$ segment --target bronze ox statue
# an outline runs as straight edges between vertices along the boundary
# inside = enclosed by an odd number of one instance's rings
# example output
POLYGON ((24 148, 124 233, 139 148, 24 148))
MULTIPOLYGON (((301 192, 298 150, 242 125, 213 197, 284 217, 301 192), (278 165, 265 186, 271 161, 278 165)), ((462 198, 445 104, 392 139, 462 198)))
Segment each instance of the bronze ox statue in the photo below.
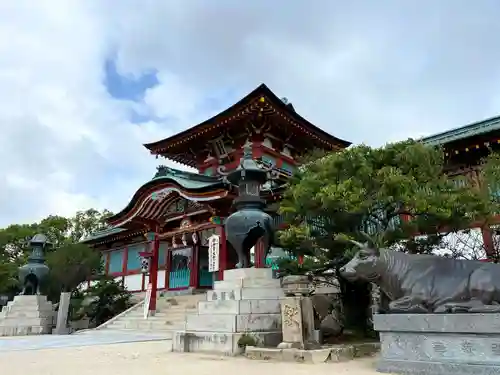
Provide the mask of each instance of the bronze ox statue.
POLYGON ((354 280, 359 279, 372 282, 378 285, 389 301, 388 306, 380 312, 399 313, 477 313, 500 312, 500 265, 475 261, 453 259, 430 255, 413 255, 386 249, 379 249, 372 245, 351 241, 361 248, 356 255, 344 266, 339 270, 341 275, 348 280, 354 280))

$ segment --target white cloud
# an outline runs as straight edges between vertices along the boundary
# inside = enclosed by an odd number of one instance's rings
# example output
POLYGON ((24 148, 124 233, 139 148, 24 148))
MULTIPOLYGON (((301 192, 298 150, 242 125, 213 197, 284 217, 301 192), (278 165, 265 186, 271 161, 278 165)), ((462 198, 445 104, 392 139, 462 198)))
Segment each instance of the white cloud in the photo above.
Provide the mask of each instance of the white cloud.
POLYGON ((324 1, 297 3, 278 1, 233 2, 130 0, 115 1, 81 0, 55 1, 0 1, 0 171, 0 225, 36 220, 49 214, 68 214, 91 206, 118 210, 124 207, 135 190, 152 176, 157 162, 141 144, 160 139, 199 122, 232 103, 264 81, 280 96, 286 96, 305 117, 335 135, 353 141, 373 144, 440 131, 496 114, 499 95, 498 87, 500 48, 496 36, 500 30, 496 17, 500 8, 496 0, 474 5, 464 0, 405 2, 390 0, 374 3, 370 0, 346 2, 324 1), (120 73, 138 76, 144 71, 157 69, 160 84, 146 92, 143 103, 113 100, 104 87, 104 61, 115 54, 120 73), (138 125, 130 123, 131 110, 165 119, 138 125))

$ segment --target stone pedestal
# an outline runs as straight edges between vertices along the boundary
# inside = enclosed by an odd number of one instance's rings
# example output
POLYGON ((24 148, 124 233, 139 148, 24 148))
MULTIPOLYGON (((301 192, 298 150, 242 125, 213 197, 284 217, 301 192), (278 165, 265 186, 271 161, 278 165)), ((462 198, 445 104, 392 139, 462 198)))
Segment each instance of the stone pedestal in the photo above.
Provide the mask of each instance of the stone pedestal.
POLYGON ((47 300, 46 296, 34 295, 20 295, 15 297, 13 301, 9 302, 0 313, 0 336, 13 336, 30 335, 47 334, 51 333, 54 319, 54 312, 52 304, 47 300))
POLYGON ((283 341, 279 344, 278 348, 283 349, 289 348, 310 349, 320 346, 315 339, 314 324, 314 315, 312 301, 310 297, 284 297, 281 301, 281 307, 282 327, 283 341))
POLYGON ((500 374, 500 314, 375 314, 374 319, 374 328, 380 333, 381 347, 381 358, 378 364, 378 371, 397 374, 434 374, 439 375, 500 374))
POLYGON ((248 345, 275 346, 281 342, 281 328, 280 299, 283 295, 279 280, 272 278, 272 270, 265 268, 248 268, 224 271, 224 281, 215 281, 213 290, 207 292, 207 300, 199 302, 197 314, 190 314, 186 315, 185 330, 174 333, 173 342, 173 350, 183 352, 206 352, 221 353, 225 355, 233 355, 240 354, 244 349, 237 343, 246 336, 255 342, 248 345))

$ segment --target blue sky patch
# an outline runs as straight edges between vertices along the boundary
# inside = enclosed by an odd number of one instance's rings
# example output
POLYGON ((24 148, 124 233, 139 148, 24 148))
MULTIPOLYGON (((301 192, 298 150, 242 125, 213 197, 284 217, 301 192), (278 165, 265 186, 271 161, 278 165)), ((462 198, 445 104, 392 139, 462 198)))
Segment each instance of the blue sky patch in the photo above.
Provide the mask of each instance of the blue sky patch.
POLYGON ((155 70, 146 71, 139 75, 123 75, 119 74, 116 68, 116 63, 114 59, 107 59, 104 68, 105 74, 104 83, 109 94, 113 97, 120 100, 127 100, 138 101, 142 100, 147 89, 151 88, 159 84, 157 76, 157 71, 155 70))

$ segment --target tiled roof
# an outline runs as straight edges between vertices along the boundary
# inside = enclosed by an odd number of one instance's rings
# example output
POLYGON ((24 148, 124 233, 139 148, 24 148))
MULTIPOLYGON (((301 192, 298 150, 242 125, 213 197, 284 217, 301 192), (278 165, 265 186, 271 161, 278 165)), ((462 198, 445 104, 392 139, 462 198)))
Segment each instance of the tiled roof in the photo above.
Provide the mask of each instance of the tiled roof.
POLYGON ((426 144, 433 145, 440 145, 455 141, 462 139, 468 138, 473 136, 483 134, 496 130, 500 130, 500 116, 495 117, 484 120, 436 134, 426 137, 422 138, 421 141, 426 144))
POLYGON ((109 228, 96 232, 85 238, 80 242, 84 243, 89 242, 95 240, 126 231, 128 229, 117 227, 113 227, 115 228, 109 228))

